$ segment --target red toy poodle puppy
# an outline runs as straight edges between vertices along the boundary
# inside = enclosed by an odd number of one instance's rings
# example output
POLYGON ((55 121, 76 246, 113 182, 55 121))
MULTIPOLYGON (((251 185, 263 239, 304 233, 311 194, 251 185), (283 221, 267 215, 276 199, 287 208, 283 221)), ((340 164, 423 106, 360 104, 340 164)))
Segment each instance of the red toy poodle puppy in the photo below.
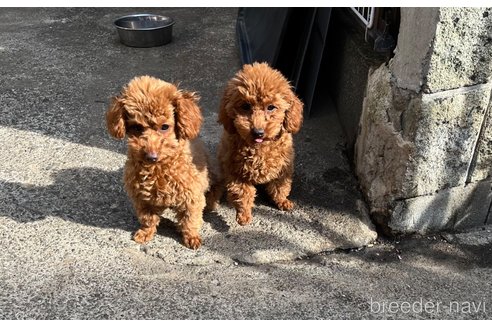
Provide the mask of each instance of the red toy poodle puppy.
POLYGON ((160 220, 160 215, 166 207, 174 210, 178 220, 178 227, 182 235, 184 245, 195 250, 201 246, 201 238, 199 232, 203 222, 202 217, 206 202, 206 196, 212 176, 208 166, 208 156, 204 143, 197 139, 202 121, 201 110, 197 104, 198 98, 194 93, 180 90, 173 84, 148 76, 142 76, 132 79, 113 100, 106 114, 107 127, 110 134, 114 137, 120 139, 128 136, 128 158, 125 165, 124 180, 125 188, 132 201, 141 226, 132 238, 139 243, 145 243, 153 238, 160 220))
POLYGON ((303 119, 303 104, 294 93, 289 83, 282 74, 265 63, 255 63, 251 65, 245 65, 227 84, 220 106, 218 120, 223 125, 224 129, 218 151, 218 155, 228 198, 236 210, 236 220, 241 225, 246 225, 252 221, 252 210, 256 192, 255 185, 265 185, 267 192, 279 209, 284 210, 290 210, 295 206, 288 198, 291 190, 292 178, 294 167, 294 158, 293 135, 300 130, 303 119))

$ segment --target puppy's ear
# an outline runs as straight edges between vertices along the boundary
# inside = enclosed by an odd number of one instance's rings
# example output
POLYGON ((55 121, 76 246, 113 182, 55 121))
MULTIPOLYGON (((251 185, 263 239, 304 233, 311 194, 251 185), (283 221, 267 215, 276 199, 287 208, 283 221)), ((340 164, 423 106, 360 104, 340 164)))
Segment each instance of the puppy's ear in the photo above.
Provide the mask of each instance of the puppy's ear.
POLYGON ((110 105, 106 114, 106 120, 107 128, 110 134, 114 137, 118 139, 123 139, 126 133, 124 117, 123 110, 123 105, 122 100, 118 97, 113 97, 110 105))
POLYGON ((292 90, 290 90, 286 100, 290 103, 290 108, 286 112, 283 124, 286 131, 295 134, 300 130, 303 120, 303 104, 301 100, 296 96, 292 90))
POLYGON ((188 139, 192 140, 198 136, 201 126, 203 120, 200 108, 197 103, 199 98, 195 93, 184 91, 179 91, 175 102, 176 110, 176 131, 178 139, 188 139))
POLYGON ((227 104, 231 101, 230 90, 233 87, 229 86, 228 86, 221 100, 219 109, 218 118, 218 122, 223 125, 224 129, 230 134, 235 134, 236 130, 234 126, 232 118, 228 116, 226 108, 227 104))

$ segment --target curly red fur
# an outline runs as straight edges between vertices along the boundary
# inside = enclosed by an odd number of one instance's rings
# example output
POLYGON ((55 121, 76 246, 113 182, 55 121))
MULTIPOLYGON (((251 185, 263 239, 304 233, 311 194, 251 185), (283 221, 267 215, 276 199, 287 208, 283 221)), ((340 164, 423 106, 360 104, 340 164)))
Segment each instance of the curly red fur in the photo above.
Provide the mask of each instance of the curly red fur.
POLYGON ((229 200, 236 209, 236 220, 242 225, 250 223, 252 219, 252 210, 256 192, 255 185, 266 184, 266 190, 279 209, 284 210, 290 210, 295 206, 288 198, 291 190, 294 158, 294 151, 292 134, 297 133, 301 127, 303 119, 303 104, 294 93, 286 78, 278 71, 270 67, 265 63, 255 63, 251 65, 246 65, 228 82, 221 101, 218 118, 224 129, 218 151, 218 157, 221 164, 222 175, 229 200), (260 129, 263 134, 258 136, 260 129))
POLYGON ((196 94, 189 92, 183 92, 176 100, 176 113, 178 132, 179 130, 178 137, 186 139, 193 139, 197 137, 199 133, 202 122, 203 121, 200 109, 197 105, 199 98, 196 94))
POLYGON ((206 148, 201 140, 195 139, 198 135, 202 121, 201 111, 197 104, 198 98, 194 93, 179 90, 175 85, 149 76, 135 77, 122 90, 120 96, 114 97, 106 115, 108 131, 116 138, 128 137, 128 158, 125 166, 124 181, 126 190, 133 203, 141 227, 134 235, 134 240, 139 243, 145 243, 153 238, 160 220, 160 215, 166 207, 175 210, 184 245, 195 250, 201 245, 200 229, 203 221, 202 216, 206 203, 206 193, 210 188, 210 173, 206 148))
POLYGON ((106 114, 106 118, 107 128, 110 134, 114 137, 118 139, 124 138, 125 134, 125 124, 123 116, 122 102, 117 97, 113 97, 109 108, 106 114))

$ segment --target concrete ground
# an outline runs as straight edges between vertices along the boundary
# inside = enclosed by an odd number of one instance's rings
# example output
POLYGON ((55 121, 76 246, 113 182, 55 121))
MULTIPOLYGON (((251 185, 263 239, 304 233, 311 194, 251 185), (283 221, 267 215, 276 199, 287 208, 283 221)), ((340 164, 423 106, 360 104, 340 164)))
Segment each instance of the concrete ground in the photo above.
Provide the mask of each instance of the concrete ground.
POLYGON ((105 130, 104 114, 111 98, 134 76, 147 74, 180 84, 182 88, 200 92, 205 121, 200 135, 214 154, 221 132, 216 113, 224 85, 240 66, 235 40, 236 9, 224 8, 137 10, 170 15, 176 20, 173 43, 162 47, 143 49, 126 47, 120 44, 111 23, 117 17, 137 11, 123 8, 72 9, 56 8, 4 8, 0 13, 0 213, 0 319, 346 319, 381 318, 489 318, 492 275, 492 231, 487 228, 465 233, 389 240, 377 236, 344 153, 344 138, 331 104, 322 102, 296 138, 296 169, 292 198, 299 206, 291 213, 278 212, 260 193, 252 226, 240 227, 234 222, 234 211, 223 203, 217 213, 206 214, 202 233, 205 244, 196 252, 182 246, 175 230, 172 213, 166 211, 158 234, 148 245, 139 246, 130 239, 138 224, 122 186, 122 171, 126 156, 125 142, 111 139, 105 130))

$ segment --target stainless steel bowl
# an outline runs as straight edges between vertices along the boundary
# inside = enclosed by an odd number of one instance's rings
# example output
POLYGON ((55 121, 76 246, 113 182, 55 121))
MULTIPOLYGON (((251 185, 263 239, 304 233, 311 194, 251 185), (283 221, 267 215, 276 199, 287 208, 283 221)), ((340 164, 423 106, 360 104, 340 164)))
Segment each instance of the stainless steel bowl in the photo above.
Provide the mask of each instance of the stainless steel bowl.
POLYGON ((160 46, 171 42, 172 38, 172 28, 174 24, 174 20, 172 18, 164 16, 149 14, 137 14, 120 17, 113 22, 118 32, 121 42, 127 46, 136 47, 151 47, 160 46))

